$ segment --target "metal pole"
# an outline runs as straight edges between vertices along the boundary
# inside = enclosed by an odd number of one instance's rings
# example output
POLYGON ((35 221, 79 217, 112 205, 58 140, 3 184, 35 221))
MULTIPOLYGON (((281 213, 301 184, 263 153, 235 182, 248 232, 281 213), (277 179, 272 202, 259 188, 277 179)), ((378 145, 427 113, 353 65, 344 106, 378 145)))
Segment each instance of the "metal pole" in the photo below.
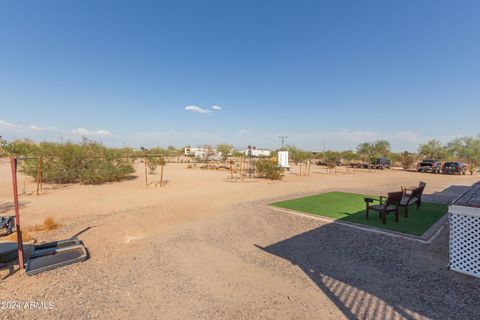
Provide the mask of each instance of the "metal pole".
POLYGON ((285 140, 289 137, 285 136, 279 136, 280 140, 281 138, 282 144, 281 150, 283 151, 284 149, 284 144, 285 140))
POLYGON ((12 177, 13 195, 14 199, 15 217, 15 226, 17 234, 18 257, 20 269, 23 270, 24 268, 23 245, 22 233, 21 231, 20 224, 19 201, 18 197, 17 178, 17 158, 10 158, 11 162, 12 177))

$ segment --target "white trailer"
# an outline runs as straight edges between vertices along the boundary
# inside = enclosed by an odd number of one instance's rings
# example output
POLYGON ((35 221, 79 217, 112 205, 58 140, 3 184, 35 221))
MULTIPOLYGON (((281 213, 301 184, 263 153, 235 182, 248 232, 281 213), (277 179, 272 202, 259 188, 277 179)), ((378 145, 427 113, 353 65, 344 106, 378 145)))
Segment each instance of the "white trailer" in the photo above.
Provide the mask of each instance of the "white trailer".
POLYGON ((184 150, 185 157, 186 156, 193 156, 197 153, 196 152, 202 151, 206 151, 205 149, 201 148, 196 148, 186 147, 184 150))
POLYGON ((270 150, 254 149, 249 149, 245 150, 245 156, 260 157, 269 157, 271 156, 271 152, 270 150))
POLYGON ((201 151, 197 150, 194 155, 198 160, 214 160, 218 161, 222 159, 222 153, 217 151, 212 152, 200 150, 201 151))

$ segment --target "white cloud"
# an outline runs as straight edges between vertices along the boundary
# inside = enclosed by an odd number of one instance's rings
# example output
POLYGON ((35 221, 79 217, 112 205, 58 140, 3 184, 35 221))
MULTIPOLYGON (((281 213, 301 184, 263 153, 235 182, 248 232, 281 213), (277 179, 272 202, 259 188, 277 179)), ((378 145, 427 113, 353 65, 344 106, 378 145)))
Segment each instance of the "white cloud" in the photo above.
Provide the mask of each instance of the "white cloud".
POLYGON ((30 124, 32 125, 27 126, 30 128, 34 130, 42 131, 45 130, 45 129, 36 125, 30 124))
POLYGON ((82 128, 78 128, 72 131, 73 134, 76 134, 86 136, 112 136, 111 132, 103 129, 95 130, 94 131, 82 128))
POLYGON ((0 120, 0 125, 6 127, 15 128, 19 128, 22 126, 12 123, 8 122, 4 120, 0 120))
POLYGON ((37 125, 33 124, 27 125, 29 126, 17 124, 5 121, 6 120, 0 120, 0 127, 4 127, 12 129, 17 129, 14 131, 18 132, 22 132, 23 131, 27 132, 31 132, 31 130, 38 131, 48 131, 52 132, 57 131, 62 131, 58 129, 53 127, 41 127, 37 125))
POLYGON ((213 105, 211 108, 211 109, 219 111, 222 110, 222 107, 221 107, 217 105, 213 105))
POLYGON ((186 110, 191 112, 203 114, 207 114, 211 112, 211 111, 207 109, 203 109, 197 106, 186 106, 185 109, 186 110))
POLYGON ((243 130, 238 131, 238 134, 239 136, 244 135, 249 133, 249 130, 245 129, 241 129, 243 130))
MULTIPOLYGON (((205 144, 214 144, 227 142, 238 147, 244 147, 250 144, 258 147, 275 148, 280 146, 279 134, 288 136, 287 143, 293 144, 305 149, 318 151, 323 150, 324 142, 326 149, 340 150, 355 149, 360 142, 370 142, 380 139, 391 141, 393 151, 416 151, 419 145, 432 138, 436 138, 445 143, 459 136, 469 135, 466 132, 448 135, 429 136, 418 132, 404 130, 384 132, 366 130, 362 131, 349 129, 340 129, 329 131, 284 131, 280 132, 248 130, 244 128, 240 130, 226 131, 222 130, 206 131, 177 131, 169 130, 153 132, 140 132, 118 136, 105 129, 91 130, 80 127, 74 130, 44 126, 33 124, 27 125, 17 124, 0 119, 0 135, 7 139, 22 138, 31 138, 36 141, 46 140, 51 141, 66 140, 78 141, 82 135, 100 140, 108 145, 120 145, 124 143, 134 146, 144 145, 151 146, 172 144, 179 146, 189 144, 193 146, 205 144)), ((187 106, 186 111, 207 114, 214 111, 204 109, 194 106, 187 106)))

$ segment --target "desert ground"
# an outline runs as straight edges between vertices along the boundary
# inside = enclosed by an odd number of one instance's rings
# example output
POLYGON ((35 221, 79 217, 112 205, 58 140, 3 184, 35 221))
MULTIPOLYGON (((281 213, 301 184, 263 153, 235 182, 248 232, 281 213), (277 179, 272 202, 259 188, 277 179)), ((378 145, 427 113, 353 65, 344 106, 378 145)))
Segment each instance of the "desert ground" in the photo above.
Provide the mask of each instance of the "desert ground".
MULTIPOLYGON (((448 271, 448 227, 434 241, 427 244, 365 231, 270 209, 260 205, 275 199, 285 199, 296 195, 338 190, 381 194, 423 181, 427 182, 426 194, 445 202, 452 200, 468 186, 480 179, 480 175, 452 176, 394 170, 374 171, 359 170, 355 173, 326 174, 324 169, 312 165, 310 176, 299 176, 294 168, 279 182, 258 179, 246 182, 228 182, 229 172, 188 168, 184 163, 170 163, 165 168, 165 176, 168 182, 164 187, 145 186, 142 164, 137 164, 137 176, 125 181, 100 185, 45 185, 42 195, 35 195, 35 183, 19 174, 19 191, 27 193, 20 196, 22 225, 26 228, 39 224, 47 217, 53 217, 60 226, 55 230, 30 233, 39 243, 77 236, 85 243, 90 257, 85 261, 30 277, 9 265, 0 270, 0 301, 32 301, 53 303, 53 308, 45 310, 0 309, 0 319, 117 319, 121 318, 160 319, 473 319, 480 314, 479 279, 448 271)), ((13 214, 9 165, 5 159, 0 161, 0 213, 13 214)), ((148 177, 152 181, 158 180, 158 175, 148 177)))

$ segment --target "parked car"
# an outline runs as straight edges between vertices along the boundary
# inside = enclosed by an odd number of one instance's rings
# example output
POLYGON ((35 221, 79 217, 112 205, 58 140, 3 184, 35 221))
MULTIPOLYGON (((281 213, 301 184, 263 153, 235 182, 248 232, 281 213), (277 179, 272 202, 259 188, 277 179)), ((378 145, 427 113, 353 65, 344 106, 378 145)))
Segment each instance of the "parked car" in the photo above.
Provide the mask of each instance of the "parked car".
POLYGON ((390 160, 384 157, 380 158, 376 158, 371 164, 371 168, 376 169, 390 169, 390 160))
POLYGON ((425 172, 440 173, 442 169, 442 165, 440 161, 431 159, 425 159, 417 164, 417 171, 420 172, 425 172))
MULTIPOLYGON (((315 163, 320 166, 326 166, 330 164, 328 163, 323 160, 320 160, 315 163)), ((341 165, 341 161, 340 160, 336 160, 335 163, 336 166, 340 166, 341 165)))
POLYGON ((366 162, 352 162, 351 164, 350 162, 350 167, 353 168, 362 168, 367 169, 369 168, 369 164, 366 162))
POLYGON ((467 166, 464 164, 460 162, 445 162, 443 165, 442 169, 442 173, 447 174, 460 174, 464 175, 466 174, 467 166))

